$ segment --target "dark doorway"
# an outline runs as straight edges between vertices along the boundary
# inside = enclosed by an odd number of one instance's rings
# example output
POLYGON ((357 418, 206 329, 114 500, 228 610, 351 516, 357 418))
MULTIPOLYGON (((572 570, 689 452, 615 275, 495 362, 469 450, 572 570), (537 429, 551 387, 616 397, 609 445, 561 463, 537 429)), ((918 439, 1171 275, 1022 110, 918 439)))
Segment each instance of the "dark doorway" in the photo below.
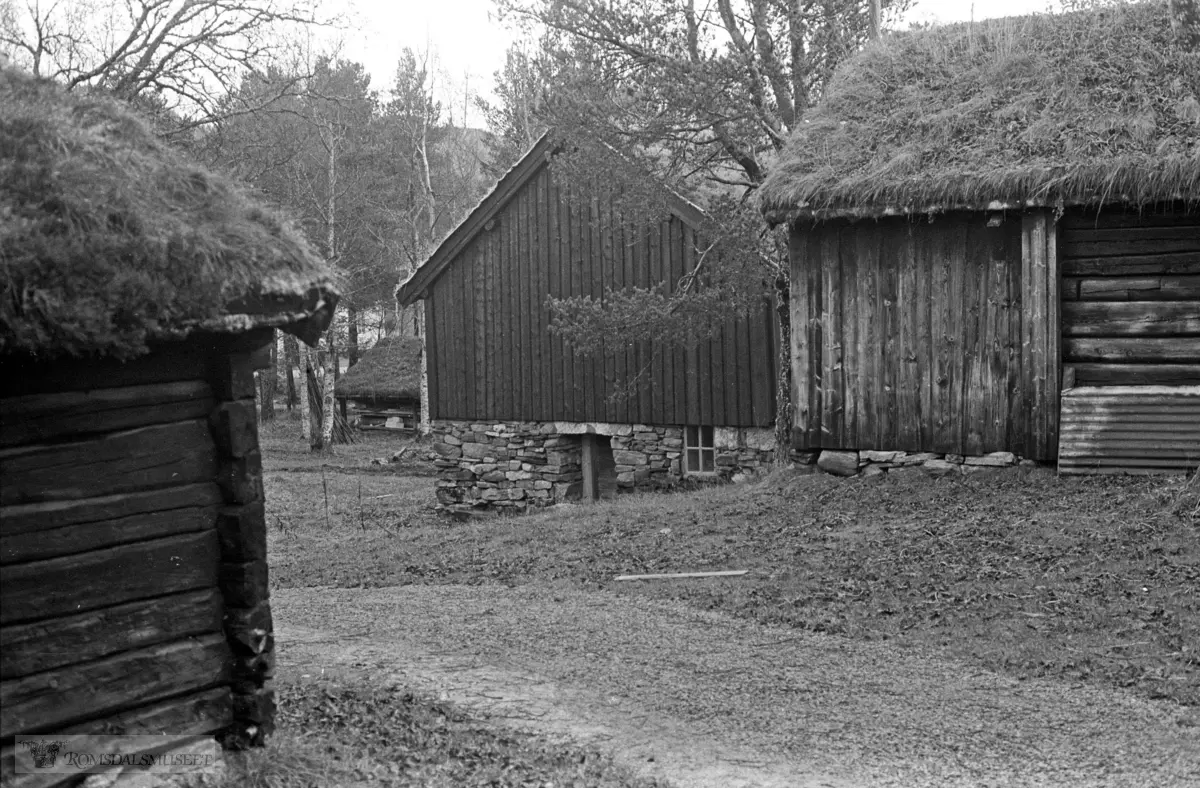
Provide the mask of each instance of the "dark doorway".
POLYGON ((583 501, 591 501, 614 498, 617 493, 617 482, 614 457, 610 436, 586 434, 582 436, 583 501))

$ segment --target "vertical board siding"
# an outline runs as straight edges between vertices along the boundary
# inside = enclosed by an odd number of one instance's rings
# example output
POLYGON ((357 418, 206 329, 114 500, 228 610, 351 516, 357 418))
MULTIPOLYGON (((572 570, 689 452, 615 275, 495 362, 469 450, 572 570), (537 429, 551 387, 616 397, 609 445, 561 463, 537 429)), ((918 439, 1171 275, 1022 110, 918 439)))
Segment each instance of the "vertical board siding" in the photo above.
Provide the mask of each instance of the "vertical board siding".
POLYGON ((686 346, 606 339, 602 354, 578 356, 570 344, 552 332, 548 297, 586 296, 602 301, 606 291, 660 285, 670 294, 696 263, 697 231, 677 215, 651 220, 623 215, 618 195, 590 185, 559 183, 544 166, 498 208, 429 287, 426 302, 432 417, 442 419, 481 419, 771 427, 775 416, 775 319, 769 303, 745 317, 727 321, 709 339, 686 346))
POLYGON ((937 217, 932 223, 895 218, 851 223, 844 221, 794 228, 790 242, 792 281, 794 442, 798 448, 905 450, 962 454, 1009 450, 1043 459, 1055 452, 1057 413, 1057 346, 1056 309, 1049 302, 1057 293, 1052 221, 1043 213, 1039 221, 1010 216, 999 227, 987 227, 987 215, 956 213, 937 217), (1022 243, 1042 250, 1026 270, 1022 270, 1022 243), (1042 305, 1037 317, 1022 319, 1021 301, 1042 305), (1022 385, 1025 375, 1038 380, 1037 388, 1022 385))

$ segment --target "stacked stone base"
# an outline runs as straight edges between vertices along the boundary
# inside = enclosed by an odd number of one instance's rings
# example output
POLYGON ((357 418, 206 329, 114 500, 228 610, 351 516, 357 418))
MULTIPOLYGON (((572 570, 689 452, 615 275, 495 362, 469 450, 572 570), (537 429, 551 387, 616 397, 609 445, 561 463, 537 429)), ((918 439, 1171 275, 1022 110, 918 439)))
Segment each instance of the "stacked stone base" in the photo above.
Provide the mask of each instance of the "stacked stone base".
POLYGON ((1000 451, 978 456, 971 456, 925 452, 921 453, 912 453, 901 451, 852 451, 824 450, 819 452, 809 452, 803 459, 815 458, 815 466, 822 471, 839 476, 879 476, 887 473, 908 472, 937 476, 967 474, 989 469, 1036 464, 1033 460, 1022 460, 1012 453, 1000 451))
MULTIPOLYGON (((438 421, 433 424, 434 440, 432 459, 438 468, 437 509, 457 514, 497 511, 516 512, 581 499, 583 483, 582 458, 583 434, 609 436, 614 459, 618 492, 670 489, 683 482, 684 427, 597 423, 469 421, 438 421)), ((773 433, 764 429, 716 428, 714 432, 714 474, 686 479, 702 481, 743 481, 770 469, 774 453, 773 433)))

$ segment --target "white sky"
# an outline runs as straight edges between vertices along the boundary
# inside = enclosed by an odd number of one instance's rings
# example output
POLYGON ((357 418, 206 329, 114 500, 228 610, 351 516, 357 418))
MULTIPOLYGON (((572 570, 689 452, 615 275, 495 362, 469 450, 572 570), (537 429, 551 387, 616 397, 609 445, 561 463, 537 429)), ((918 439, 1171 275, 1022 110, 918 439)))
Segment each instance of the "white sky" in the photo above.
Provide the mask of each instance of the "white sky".
MULTIPOLYGON (((343 57, 363 63, 372 76, 372 87, 383 92, 390 86, 396 64, 405 45, 419 51, 432 50, 438 61, 440 75, 437 93, 457 124, 462 120, 464 88, 485 96, 490 95, 494 72, 501 68, 506 50, 514 36, 496 17, 493 0, 346 0, 345 11, 349 17, 350 28, 343 33, 343 57)), ((1023 14, 1046 11, 1050 0, 917 0, 903 22, 951 22, 1023 14)), ((476 110, 468 105, 468 118, 474 124, 483 123, 476 110)))

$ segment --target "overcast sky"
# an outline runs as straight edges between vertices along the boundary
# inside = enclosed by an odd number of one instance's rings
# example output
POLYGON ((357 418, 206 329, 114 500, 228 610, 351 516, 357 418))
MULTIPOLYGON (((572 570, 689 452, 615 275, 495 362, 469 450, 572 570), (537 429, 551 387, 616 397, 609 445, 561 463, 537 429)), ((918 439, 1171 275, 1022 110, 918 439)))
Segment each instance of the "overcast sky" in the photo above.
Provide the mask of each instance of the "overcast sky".
MULTIPOLYGON (((372 86, 382 91, 388 89, 401 51, 407 46, 422 51, 431 50, 437 55, 442 74, 438 92, 458 124, 462 119, 464 87, 475 93, 489 94, 494 72, 500 68, 513 35, 497 20, 492 0, 351 0, 345 4, 352 28, 344 33, 343 57, 363 63, 372 75, 372 86)), ((1048 0, 916 0, 904 22, 952 22, 1001 16, 1016 15, 1047 10, 1048 0)), ((478 114, 471 110, 468 116, 473 123, 481 123, 478 114)))

